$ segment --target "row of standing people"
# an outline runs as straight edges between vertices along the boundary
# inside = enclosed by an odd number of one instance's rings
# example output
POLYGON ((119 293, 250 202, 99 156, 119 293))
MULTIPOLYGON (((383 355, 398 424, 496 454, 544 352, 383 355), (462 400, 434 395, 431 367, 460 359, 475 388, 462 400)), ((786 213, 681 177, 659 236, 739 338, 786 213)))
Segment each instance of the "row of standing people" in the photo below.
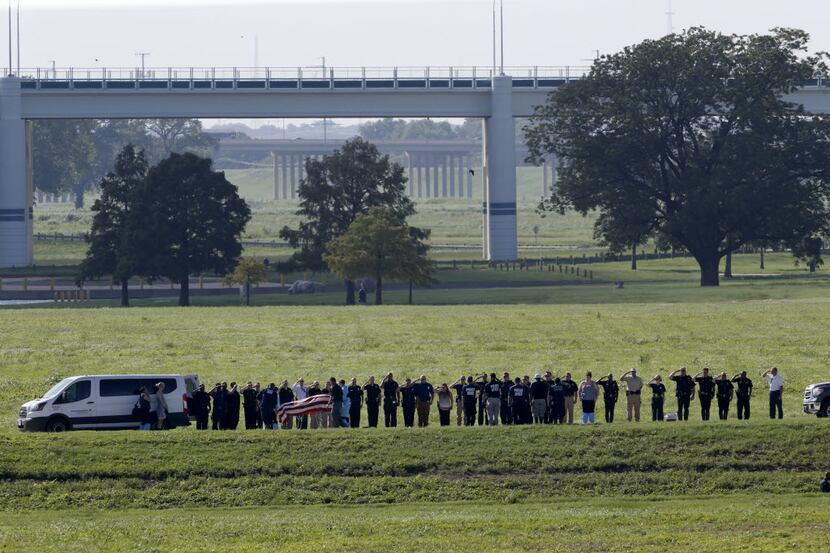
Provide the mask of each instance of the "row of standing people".
MULTIPOLYGON (((449 425, 454 406, 457 425, 540 424, 573 424, 576 402, 581 402, 583 423, 595 423, 595 411, 601 387, 607 423, 613 422, 621 387, 611 374, 594 381, 591 372, 578 384, 569 372, 559 379, 550 373, 512 378, 505 372, 500 380, 496 374, 462 377, 451 385, 443 384, 436 389, 424 375, 414 381, 408 378, 400 385, 389 372, 378 385, 372 376, 361 386, 354 377, 349 383, 333 378, 323 384, 316 380, 308 387, 302 378, 291 386, 286 379, 278 386, 274 382, 263 388, 257 383, 249 382, 240 390, 236 383, 217 383, 208 393, 203 384, 187 398, 189 411, 196 419, 197 429, 207 429, 209 419, 214 430, 237 429, 241 404, 246 429, 277 428, 276 412, 282 404, 320 394, 332 395, 332 412, 296 417, 297 428, 359 427, 364 404, 369 427, 377 427, 382 409, 385 427, 396 427, 399 407, 402 411, 405 427, 419 426, 428 426, 431 407, 436 404, 441 426, 449 425)), ((744 371, 730 379, 724 372, 713 378, 707 368, 695 376, 689 376, 684 367, 670 374, 668 378, 676 384, 677 415, 680 420, 688 420, 690 403, 697 393, 703 420, 709 420, 712 400, 717 400, 719 418, 726 420, 733 397, 737 396, 737 415, 739 419, 749 419, 753 384, 744 371)), ((651 389, 652 421, 663 421, 666 387, 659 374, 646 383, 633 368, 620 377, 626 398, 627 420, 639 422, 642 392, 646 386, 651 389)), ((768 381, 770 392, 770 418, 783 416, 781 400, 783 380, 774 367, 760 375, 768 381)), ((290 418, 280 426, 291 429, 295 422, 290 418)))

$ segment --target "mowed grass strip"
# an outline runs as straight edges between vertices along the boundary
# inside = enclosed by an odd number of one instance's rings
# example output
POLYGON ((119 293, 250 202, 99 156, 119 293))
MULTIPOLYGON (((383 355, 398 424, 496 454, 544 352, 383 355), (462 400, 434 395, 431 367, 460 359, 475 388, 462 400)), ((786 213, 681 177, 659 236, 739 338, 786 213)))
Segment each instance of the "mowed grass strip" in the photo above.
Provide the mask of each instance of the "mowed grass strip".
POLYGON ((331 430, 308 432, 210 432, 180 431, 164 433, 110 432, 51 435, 7 435, 0 438, 0 502, 4 509, 160 507, 211 505, 242 506, 317 503, 396 503, 414 501, 492 500, 495 492, 504 500, 521 501, 546 499, 553 488, 563 495, 692 495, 754 491, 813 492, 830 450, 826 441, 827 427, 820 421, 757 422, 752 423, 682 424, 581 427, 447 428, 384 430, 331 430))
POLYGON ((488 503, 448 503, 435 505, 274 507, 101 511, 45 511, 20 514, 0 513, 0 551, 144 551, 189 552, 288 550, 295 552, 384 552, 557 551, 659 551, 668 553, 740 551, 765 553, 798 550, 818 550, 830 531, 825 502, 817 495, 799 496, 779 494, 734 495, 725 502, 722 498, 654 500, 558 497, 554 487, 547 501, 522 504, 499 504, 497 496, 488 503))

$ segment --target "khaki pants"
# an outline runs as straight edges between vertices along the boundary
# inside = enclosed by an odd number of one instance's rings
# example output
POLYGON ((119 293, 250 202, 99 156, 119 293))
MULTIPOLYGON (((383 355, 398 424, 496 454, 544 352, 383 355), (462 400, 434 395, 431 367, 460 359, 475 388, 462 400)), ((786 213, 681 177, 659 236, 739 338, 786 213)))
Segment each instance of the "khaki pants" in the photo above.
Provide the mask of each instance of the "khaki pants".
POLYGON ((457 422, 457 426, 462 426, 463 416, 463 408, 461 400, 456 402, 457 422))
POLYGON ((320 427, 321 413, 316 413, 311 415, 310 416, 310 428, 312 429, 316 429, 320 427))
POLYGON ((428 426, 431 403, 428 401, 416 400, 416 407, 418 419, 418 427, 424 427, 428 426))
POLYGON ((573 424, 574 409, 575 403, 575 396, 565 396, 565 406, 567 422, 569 424, 573 424))
POLYGON ((634 414, 634 418, 636 422, 640 422, 641 394, 631 394, 627 396, 627 418, 628 422, 632 422, 632 413, 634 414))

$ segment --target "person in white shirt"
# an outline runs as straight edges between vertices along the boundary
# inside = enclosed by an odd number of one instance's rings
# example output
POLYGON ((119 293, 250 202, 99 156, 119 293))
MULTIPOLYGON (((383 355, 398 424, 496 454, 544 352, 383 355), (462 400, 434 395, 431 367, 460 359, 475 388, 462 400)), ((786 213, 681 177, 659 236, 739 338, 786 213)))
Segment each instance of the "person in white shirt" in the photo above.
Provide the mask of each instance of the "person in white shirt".
MULTIPOLYGON (((292 387, 294 394, 294 400, 297 401, 308 398, 308 388, 304 386, 304 379, 300 378, 292 387)), ((297 417, 297 429, 304 429, 308 428, 308 415, 301 415, 297 417)))
POLYGON ((769 386, 769 399, 770 419, 776 418, 776 412, 779 419, 783 419, 782 393, 783 395, 784 380, 778 373, 777 366, 762 373, 761 377, 766 379, 769 386))

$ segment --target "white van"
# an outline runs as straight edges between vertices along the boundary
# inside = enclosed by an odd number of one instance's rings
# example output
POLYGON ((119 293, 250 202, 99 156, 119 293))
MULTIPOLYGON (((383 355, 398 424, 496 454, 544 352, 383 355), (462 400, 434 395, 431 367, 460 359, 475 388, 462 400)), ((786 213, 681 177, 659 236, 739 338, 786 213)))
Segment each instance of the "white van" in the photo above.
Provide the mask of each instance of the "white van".
POLYGON ((59 432, 74 429, 102 429, 139 428, 139 420, 132 413, 140 388, 144 385, 151 394, 151 407, 155 410, 155 401, 151 393, 158 382, 165 382, 165 397, 169 412, 165 425, 170 428, 189 425, 190 419, 187 410, 187 398, 199 385, 198 375, 98 375, 69 377, 56 384, 40 398, 26 403, 19 410, 18 428, 23 431, 40 431, 59 432))

